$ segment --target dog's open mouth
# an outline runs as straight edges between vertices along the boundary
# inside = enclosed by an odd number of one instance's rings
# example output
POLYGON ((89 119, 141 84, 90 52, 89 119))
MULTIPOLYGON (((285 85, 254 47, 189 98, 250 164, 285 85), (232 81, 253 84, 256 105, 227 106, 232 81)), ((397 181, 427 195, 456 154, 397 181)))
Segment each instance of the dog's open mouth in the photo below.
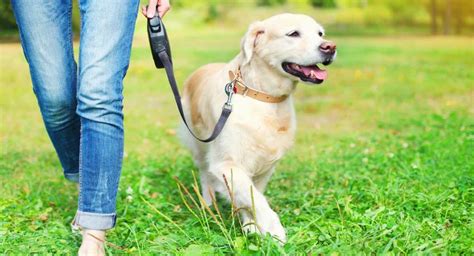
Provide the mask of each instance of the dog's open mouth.
POLYGON ((282 65, 283 69, 288 73, 294 76, 298 77, 303 81, 312 83, 317 84, 321 84, 327 77, 327 71, 321 69, 316 65, 305 66, 296 64, 294 63, 284 62, 282 65))

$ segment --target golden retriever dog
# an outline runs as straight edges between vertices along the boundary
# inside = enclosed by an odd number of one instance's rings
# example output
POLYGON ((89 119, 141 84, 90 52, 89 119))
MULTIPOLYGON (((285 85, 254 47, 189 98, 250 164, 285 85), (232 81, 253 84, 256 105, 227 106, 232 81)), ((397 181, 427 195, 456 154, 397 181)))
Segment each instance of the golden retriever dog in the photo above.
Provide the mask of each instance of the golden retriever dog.
POLYGON ((263 234, 269 234, 282 242, 286 242, 286 234, 278 216, 271 208, 264 195, 264 191, 277 163, 293 144, 296 127, 296 121, 292 95, 299 81, 311 84, 321 84, 327 77, 327 73, 317 65, 329 65, 336 56, 336 44, 324 39, 324 29, 312 17, 296 14, 281 14, 251 24, 241 43, 241 52, 228 63, 207 64, 196 71, 186 80, 182 101, 186 119, 195 133, 202 137, 210 135, 220 115, 223 103, 228 99, 224 88, 231 80, 229 71, 239 75, 237 92, 232 99, 233 111, 219 137, 211 143, 203 143, 193 138, 185 128, 180 129, 181 140, 190 150, 196 164, 200 171, 200 179, 203 197, 207 204, 211 204, 216 192, 234 203, 237 208, 249 209, 240 211, 245 232, 259 232, 263 234))

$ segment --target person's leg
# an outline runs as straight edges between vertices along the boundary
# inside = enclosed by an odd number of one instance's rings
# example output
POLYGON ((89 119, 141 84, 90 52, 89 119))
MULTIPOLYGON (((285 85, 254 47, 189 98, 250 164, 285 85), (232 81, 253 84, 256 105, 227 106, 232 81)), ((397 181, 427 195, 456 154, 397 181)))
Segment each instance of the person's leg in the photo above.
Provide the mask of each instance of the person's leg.
POLYGON ((75 224, 85 229, 94 230, 107 230, 115 227, 116 215, 116 198, 121 170, 123 154, 123 128, 122 99, 123 79, 128 68, 133 34, 139 1, 135 0, 118 1, 106 0, 80 0, 82 26, 79 59, 79 86, 77 98, 78 102, 77 112, 81 119, 80 166, 80 192, 78 209, 75 220, 75 224))
POLYGON ((71 0, 38 0, 34 1, 16 0, 11 2, 19 29, 24 53, 29 65, 33 88, 37 98, 47 131, 54 146, 63 168, 65 177, 71 181, 78 182, 79 176, 79 155, 80 121, 78 116, 75 112, 76 108, 77 69, 73 54, 72 40, 71 11, 72 5, 71 0))

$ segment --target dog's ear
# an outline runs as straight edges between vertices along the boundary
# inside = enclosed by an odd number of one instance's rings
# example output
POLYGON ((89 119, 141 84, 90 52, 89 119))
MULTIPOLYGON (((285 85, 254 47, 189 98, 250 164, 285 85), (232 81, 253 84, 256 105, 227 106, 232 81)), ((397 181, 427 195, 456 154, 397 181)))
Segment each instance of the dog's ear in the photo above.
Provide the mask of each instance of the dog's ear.
POLYGON ((263 22, 258 21, 251 24, 247 32, 243 38, 241 42, 241 49, 244 59, 244 63, 243 61, 242 65, 249 63, 252 57, 254 52, 257 45, 259 36, 265 33, 264 27, 263 26, 263 22))

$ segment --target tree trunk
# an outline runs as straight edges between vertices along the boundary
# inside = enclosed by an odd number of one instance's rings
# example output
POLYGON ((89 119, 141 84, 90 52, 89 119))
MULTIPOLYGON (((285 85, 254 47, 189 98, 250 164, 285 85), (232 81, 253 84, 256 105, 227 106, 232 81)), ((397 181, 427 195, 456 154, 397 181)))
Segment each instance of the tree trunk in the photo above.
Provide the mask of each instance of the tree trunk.
POLYGON ((452 8, 451 4, 451 0, 446 0, 445 10, 444 14, 443 23, 444 33, 445 35, 449 35, 451 32, 451 12, 452 8))
POLYGON ((431 32, 434 36, 435 35, 438 33, 437 16, 437 5, 436 0, 432 0, 430 1, 431 13, 430 11, 431 17, 431 32))

